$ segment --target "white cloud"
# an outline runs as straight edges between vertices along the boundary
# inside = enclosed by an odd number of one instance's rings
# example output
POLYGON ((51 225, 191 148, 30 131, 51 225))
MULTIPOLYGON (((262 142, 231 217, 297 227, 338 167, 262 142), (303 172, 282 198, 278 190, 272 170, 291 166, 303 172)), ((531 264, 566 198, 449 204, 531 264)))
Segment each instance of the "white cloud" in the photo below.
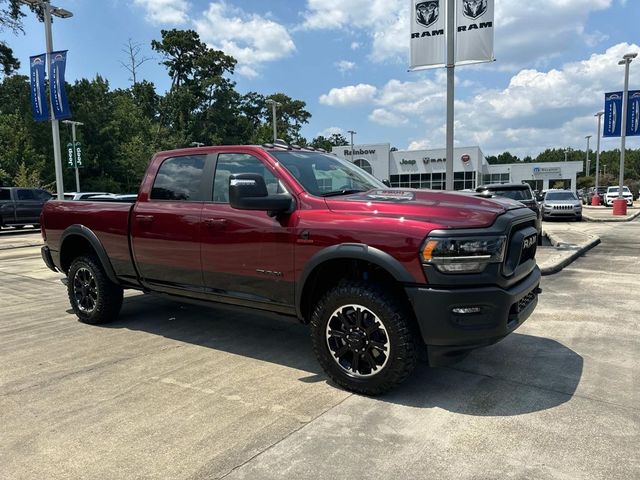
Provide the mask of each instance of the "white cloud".
MULTIPOLYGON (((605 40, 599 32, 588 33, 586 26, 590 13, 611 7, 613 0, 538 0, 526 2, 521 0, 498 0, 496 4, 496 55, 498 68, 511 69, 525 65, 541 66, 579 42, 594 46, 605 40)), ((340 29, 365 34, 372 40, 371 60, 378 62, 393 60, 407 62, 409 50, 409 43, 410 1, 401 0, 307 0, 307 7, 304 13, 302 28, 311 29, 340 29)))
POLYGON ((226 1, 210 2, 208 9, 194 23, 195 27, 202 39, 214 48, 224 51, 238 60, 238 73, 250 77, 256 76, 261 65, 265 63, 275 61, 291 55, 296 49, 295 44, 284 26, 271 19, 252 13, 247 13, 230 5, 226 1))
POLYGON ((377 91, 376 87, 368 84, 359 84, 357 85, 331 89, 328 94, 323 94, 319 99, 319 103, 330 106, 345 106, 361 104, 365 104, 371 102, 377 91))
MULTIPOLYGON (((596 120, 592 115, 603 107, 604 92, 622 89, 624 69, 616 64, 624 53, 640 51, 640 46, 621 43, 581 61, 568 63, 559 68, 545 71, 532 69, 523 70, 512 77, 506 87, 480 91, 472 96, 456 100, 455 136, 457 145, 478 144, 488 154, 508 150, 521 156, 534 155, 548 147, 563 146, 583 147, 585 134, 595 134, 596 120)), ((366 101, 353 103, 371 103, 370 121, 391 127, 408 122, 421 125, 420 130, 429 134, 410 140, 410 149, 442 147, 445 139, 445 104, 446 74, 439 70, 433 78, 425 77, 415 81, 391 80, 379 88, 368 84, 366 101)), ((326 96, 335 100, 329 105, 349 105, 357 86, 333 90, 326 96)), ((631 68, 631 85, 640 84, 640 69, 631 68)), ((639 140, 630 140, 635 145, 639 140)))
POLYGON ((322 136, 326 138, 328 138, 335 134, 343 135, 343 137, 346 133, 342 128, 333 126, 325 129, 318 133, 316 136, 322 136))
POLYGON ((344 74, 356 68, 356 64, 353 62, 345 60, 341 60, 341 61, 335 63, 336 68, 342 73, 344 74))
POLYGON ((375 123, 385 126, 395 127, 403 125, 408 123, 408 119, 401 115, 381 108, 377 108, 368 116, 369 120, 375 123))
POLYGON ((188 15, 189 3, 185 0, 133 0, 134 5, 144 8, 146 12, 145 19, 149 22, 155 25, 164 24, 185 24, 188 20, 188 15))
POLYGON ((361 46, 362 45, 358 42, 352 42, 350 46, 351 50, 358 50, 361 46))

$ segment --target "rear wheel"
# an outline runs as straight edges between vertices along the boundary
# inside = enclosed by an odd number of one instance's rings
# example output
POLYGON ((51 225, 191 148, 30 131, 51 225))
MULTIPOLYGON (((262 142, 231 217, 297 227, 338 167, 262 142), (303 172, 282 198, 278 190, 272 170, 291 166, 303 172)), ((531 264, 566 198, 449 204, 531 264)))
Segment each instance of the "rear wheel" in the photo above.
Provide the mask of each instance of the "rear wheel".
POLYGON ((90 255, 78 257, 74 260, 69 268, 67 285, 69 298, 72 308, 81 322, 94 325, 107 323, 116 319, 121 309, 123 298, 123 289, 109 280, 101 264, 95 256, 90 255))
POLYGON ((315 307, 311 320, 311 328, 313 348, 321 366, 333 381, 344 388, 361 394, 372 395, 382 394, 405 380, 414 369, 417 363, 415 335, 412 328, 414 319, 403 301, 381 287, 362 282, 349 281, 344 282, 327 292, 315 307))

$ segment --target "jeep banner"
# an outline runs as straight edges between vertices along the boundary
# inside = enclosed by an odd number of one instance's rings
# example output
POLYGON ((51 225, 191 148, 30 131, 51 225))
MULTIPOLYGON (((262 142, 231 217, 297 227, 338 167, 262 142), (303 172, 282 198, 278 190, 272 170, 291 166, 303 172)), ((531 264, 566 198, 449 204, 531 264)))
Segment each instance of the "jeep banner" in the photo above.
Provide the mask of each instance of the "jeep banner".
POLYGON ((46 94, 45 72, 46 64, 46 54, 42 54, 40 55, 30 57, 30 78, 31 104, 33 116, 36 121, 44 121, 49 119, 49 111, 46 94))
POLYGON ((456 0, 457 5, 456 20, 456 63, 471 63, 488 62, 494 60, 494 0, 456 0))
POLYGON ((445 65, 445 52, 446 6, 446 0, 412 0, 411 7, 410 43, 411 47, 411 63, 410 70, 428 67, 440 67, 445 65))
POLYGON ((72 117, 69 107, 65 87, 65 72, 67 55, 67 51, 51 52, 50 67, 50 91, 52 102, 54 117, 59 120, 72 117))

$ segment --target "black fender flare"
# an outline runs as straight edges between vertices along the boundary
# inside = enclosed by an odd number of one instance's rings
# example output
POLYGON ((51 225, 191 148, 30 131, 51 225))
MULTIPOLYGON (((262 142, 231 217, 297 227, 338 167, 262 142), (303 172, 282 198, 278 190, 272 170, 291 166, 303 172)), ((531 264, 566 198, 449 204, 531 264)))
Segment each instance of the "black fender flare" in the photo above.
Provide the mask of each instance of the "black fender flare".
POLYGON ((387 253, 379 249, 365 244, 351 243, 345 243, 328 247, 315 253, 306 264, 298 280, 295 292, 295 303, 297 317, 303 319, 302 308, 302 297, 305 285, 312 272, 320 265, 330 260, 340 259, 351 260, 362 260, 378 266, 386 271, 396 279, 399 283, 416 283, 415 279, 399 261, 387 253))
POLYGON ((93 231, 82 225, 78 224, 74 224, 65 229, 60 240, 60 257, 61 259, 64 245, 66 239, 73 236, 79 236, 88 241, 95 252, 108 278, 114 283, 120 285, 112 265, 104 247, 97 236, 93 231))

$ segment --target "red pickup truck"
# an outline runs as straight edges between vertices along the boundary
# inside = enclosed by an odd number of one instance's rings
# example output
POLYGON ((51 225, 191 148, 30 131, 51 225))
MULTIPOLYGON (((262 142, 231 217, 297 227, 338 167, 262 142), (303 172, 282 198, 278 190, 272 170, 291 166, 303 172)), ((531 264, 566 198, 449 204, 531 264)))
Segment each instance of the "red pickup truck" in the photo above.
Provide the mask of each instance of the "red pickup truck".
POLYGON ((126 289, 253 308, 293 316, 310 326, 313 348, 322 367, 336 383, 352 391, 373 395, 383 393, 405 379, 421 357, 438 366, 462 357, 474 348, 493 344, 515 330, 535 309, 539 292, 540 273, 535 260, 537 237, 535 213, 520 203, 506 199, 485 199, 468 194, 389 188, 362 169, 332 155, 310 149, 266 145, 210 147, 160 152, 151 160, 135 203, 104 201, 47 201, 40 221, 45 242, 41 255, 49 268, 66 273, 70 304, 81 321, 92 324, 110 322, 118 316, 126 289))

